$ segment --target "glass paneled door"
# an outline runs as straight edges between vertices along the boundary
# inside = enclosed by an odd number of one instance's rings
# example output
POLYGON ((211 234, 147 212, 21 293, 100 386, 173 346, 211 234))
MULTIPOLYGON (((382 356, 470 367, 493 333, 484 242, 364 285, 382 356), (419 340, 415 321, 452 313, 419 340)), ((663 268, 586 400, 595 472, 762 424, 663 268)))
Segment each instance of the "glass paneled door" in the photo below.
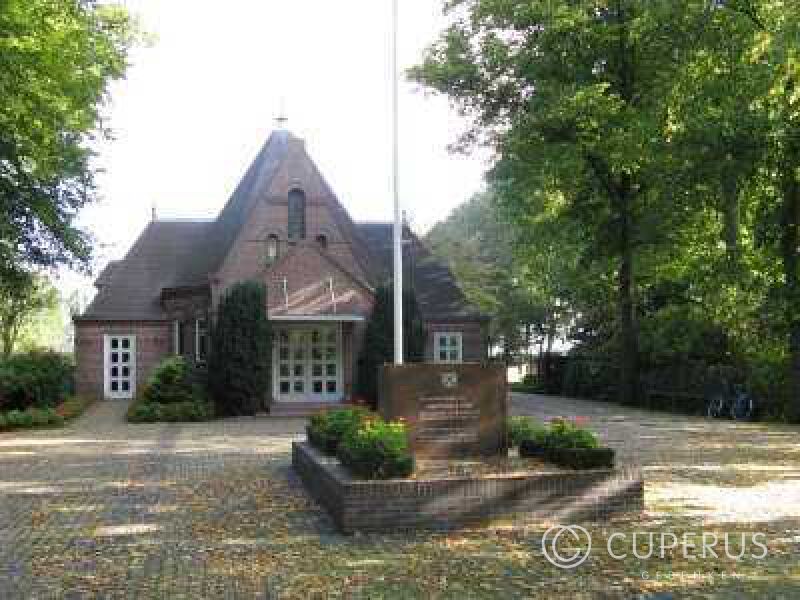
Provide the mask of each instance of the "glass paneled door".
POLYGON ((123 399, 133 398, 135 391, 136 361, 136 338, 132 335, 105 335, 104 340, 104 386, 106 398, 123 399))
POLYGON ((333 402, 340 401, 342 396, 341 331, 339 325, 320 325, 316 326, 287 326, 276 331, 273 368, 274 394, 277 401, 298 401, 333 402))

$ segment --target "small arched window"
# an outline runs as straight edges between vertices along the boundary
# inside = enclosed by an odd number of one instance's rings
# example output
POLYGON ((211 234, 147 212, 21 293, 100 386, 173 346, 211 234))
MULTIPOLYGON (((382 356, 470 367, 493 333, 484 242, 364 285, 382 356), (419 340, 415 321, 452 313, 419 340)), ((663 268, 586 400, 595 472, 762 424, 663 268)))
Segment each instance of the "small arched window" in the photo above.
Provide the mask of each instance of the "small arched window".
POLYGON ((278 257, 279 251, 279 240, 277 236, 271 233, 267 238, 266 245, 266 261, 269 266, 276 261, 278 257))
POLYGON ((298 189, 294 189, 289 192, 288 199, 288 234, 289 240, 295 241, 306 237, 306 197, 304 192, 298 189))
POLYGON ((325 234, 321 234, 316 236, 316 241, 321 250, 327 250, 328 245, 328 241, 327 236, 323 235, 325 234))

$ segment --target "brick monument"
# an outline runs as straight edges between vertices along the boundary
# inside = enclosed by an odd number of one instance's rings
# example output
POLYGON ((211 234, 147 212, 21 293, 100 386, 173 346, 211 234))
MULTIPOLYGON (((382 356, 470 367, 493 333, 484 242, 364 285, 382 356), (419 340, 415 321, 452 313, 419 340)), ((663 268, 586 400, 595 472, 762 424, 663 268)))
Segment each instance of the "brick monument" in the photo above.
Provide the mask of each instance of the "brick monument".
POLYGON ((380 370, 378 411, 383 418, 389 420, 404 419, 408 425, 412 450, 417 458, 454 458, 487 457, 506 453, 507 386, 505 369, 500 365, 485 365, 477 363, 453 364, 422 364, 384 365, 380 370))

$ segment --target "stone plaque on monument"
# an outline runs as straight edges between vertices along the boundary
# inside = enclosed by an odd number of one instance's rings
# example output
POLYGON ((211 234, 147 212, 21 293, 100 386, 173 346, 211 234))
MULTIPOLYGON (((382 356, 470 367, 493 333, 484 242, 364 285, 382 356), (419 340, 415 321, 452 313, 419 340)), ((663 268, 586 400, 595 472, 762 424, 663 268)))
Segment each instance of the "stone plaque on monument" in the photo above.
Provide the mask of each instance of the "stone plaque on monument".
POLYGON ((507 411, 507 396, 505 370, 500 366, 467 363, 455 365, 426 364, 386 365, 381 370, 379 387, 380 395, 378 408, 382 417, 389 420, 404 419, 409 426, 411 447, 415 455, 421 458, 458 458, 474 456, 490 456, 506 452, 505 426, 507 411))

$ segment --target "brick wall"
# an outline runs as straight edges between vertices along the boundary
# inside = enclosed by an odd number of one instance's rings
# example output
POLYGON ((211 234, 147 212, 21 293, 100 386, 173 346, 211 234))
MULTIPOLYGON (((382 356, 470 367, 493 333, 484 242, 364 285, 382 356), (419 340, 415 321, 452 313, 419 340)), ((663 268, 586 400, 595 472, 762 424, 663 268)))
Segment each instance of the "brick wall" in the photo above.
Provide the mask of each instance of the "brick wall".
POLYGON ((324 235, 327 240, 327 253, 347 270, 355 274, 363 280, 366 276, 357 257, 358 250, 352 247, 348 231, 341 231, 340 224, 343 220, 344 212, 329 187, 305 153, 302 140, 292 140, 287 159, 269 183, 255 182, 255 192, 261 199, 256 205, 213 282, 213 303, 215 307, 226 289, 235 282, 251 279, 262 280, 266 270, 266 241, 269 235, 278 236, 281 254, 285 254, 288 249, 287 231, 289 191, 301 181, 306 198, 306 243, 314 243, 317 235, 324 235))
POLYGON ((102 398, 104 394, 104 346, 104 334, 136 335, 136 389, 140 390, 146 381, 152 369, 172 351, 172 328, 170 322, 94 322, 76 321, 75 326, 75 351, 77 367, 76 380, 76 393, 89 397, 102 398))
POLYGON ((293 446, 292 465, 312 497, 329 512, 339 530, 345 533, 362 532, 387 532, 418 529, 454 529, 466 526, 485 526, 497 521, 519 525, 550 523, 570 524, 583 521, 604 519, 614 514, 640 511, 644 508, 642 475, 639 471, 631 468, 606 470, 534 472, 421 480, 403 479, 384 481, 369 481, 353 479, 335 458, 324 456, 308 444, 294 442, 293 446))

